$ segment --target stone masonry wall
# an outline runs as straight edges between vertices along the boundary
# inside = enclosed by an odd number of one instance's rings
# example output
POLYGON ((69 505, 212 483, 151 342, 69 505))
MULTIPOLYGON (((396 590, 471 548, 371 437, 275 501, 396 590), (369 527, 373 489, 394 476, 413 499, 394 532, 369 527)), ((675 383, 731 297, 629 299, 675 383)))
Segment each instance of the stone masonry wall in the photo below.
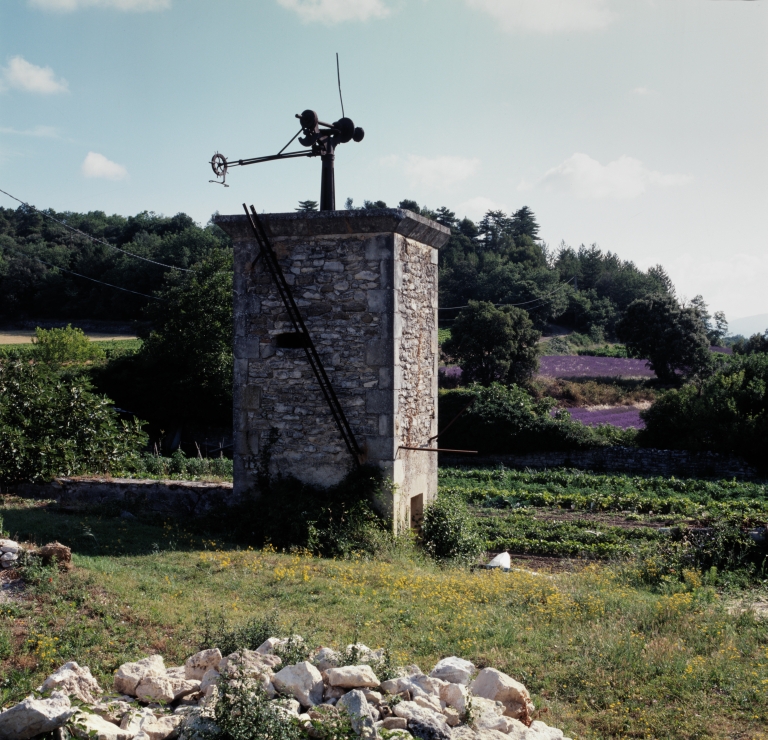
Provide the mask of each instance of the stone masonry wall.
MULTIPOLYGON (((266 215, 263 219, 283 271, 359 445, 364 449, 368 462, 380 464, 397 486, 391 506, 396 519, 409 519, 411 497, 422 495, 417 507, 437 495, 437 455, 400 450, 400 445, 425 445, 437 428, 437 248, 448 238, 448 229, 406 211, 395 210, 266 215)), ((280 336, 294 331, 268 271, 257 257, 259 250, 244 217, 225 216, 216 221, 235 240, 235 490, 241 492, 254 485, 260 454, 270 445, 271 471, 325 486, 340 480, 353 464, 302 348, 282 348, 280 336), (279 433, 273 445, 268 444, 273 429, 279 433)))

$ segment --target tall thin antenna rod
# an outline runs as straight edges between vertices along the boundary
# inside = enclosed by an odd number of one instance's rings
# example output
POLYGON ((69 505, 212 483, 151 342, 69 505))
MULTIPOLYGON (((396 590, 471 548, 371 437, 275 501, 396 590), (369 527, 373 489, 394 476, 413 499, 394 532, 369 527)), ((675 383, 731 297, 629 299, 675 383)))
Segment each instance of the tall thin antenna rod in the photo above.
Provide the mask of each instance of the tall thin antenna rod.
POLYGON ((339 92, 342 111, 342 116, 345 116, 343 104, 343 100, 341 90, 340 76, 339 61, 339 56, 337 51, 336 55, 337 69, 337 75, 339 92))

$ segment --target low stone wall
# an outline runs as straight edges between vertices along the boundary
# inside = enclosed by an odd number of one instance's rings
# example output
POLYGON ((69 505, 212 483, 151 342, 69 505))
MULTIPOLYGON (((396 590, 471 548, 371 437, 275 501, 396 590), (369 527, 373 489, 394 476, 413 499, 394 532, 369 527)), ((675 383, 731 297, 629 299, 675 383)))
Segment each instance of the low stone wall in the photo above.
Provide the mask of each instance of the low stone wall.
POLYGON ((454 466, 478 466, 501 465, 515 469, 573 468, 598 472, 630 473, 651 476, 669 476, 698 478, 753 479, 760 477, 756 469, 740 458, 708 452, 695 452, 622 447, 608 447, 589 450, 561 452, 543 452, 515 455, 480 455, 476 456, 440 454, 439 463, 441 467, 454 466))
POLYGON ((55 499, 61 507, 74 509, 97 506, 114 507, 116 515, 122 510, 132 513, 154 514, 177 517, 193 517, 202 516, 235 502, 232 483, 212 483, 185 481, 94 478, 57 478, 47 484, 20 484, 12 491, 22 497, 45 499, 55 499))

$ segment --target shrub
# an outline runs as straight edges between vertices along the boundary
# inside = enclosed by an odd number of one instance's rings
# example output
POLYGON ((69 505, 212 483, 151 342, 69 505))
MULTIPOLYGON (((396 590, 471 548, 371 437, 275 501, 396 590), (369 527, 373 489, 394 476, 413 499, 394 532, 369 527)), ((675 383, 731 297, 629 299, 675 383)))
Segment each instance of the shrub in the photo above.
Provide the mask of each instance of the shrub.
POLYGON ((252 679, 245 678, 237 681, 220 681, 218 685, 218 695, 213 711, 213 720, 217 729, 210 734, 210 740, 295 740, 303 740, 305 733, 298 720, 285 712, 274 702, 270 701, 259 683, 252 679))
POLYGON ((374 554, 391 544, 393 538, 387 520, 378 513, 375 507, 387 484, 380 469, 371 465, 354 469, 337 485, 325 488, 304 483, 294 478, 272 478, 267 474, 269 463, 267 454, 260 467, 259 484, 242 503, 223 512, 218 524, 242 539, 260 544, 268 543, 279 549, 305 549, 324 557, 344 557, 354 553, 374 554))
POLYGON ((755 354, 730 358, 723 368, 699 385, 691 384, 667 393, 641 414, 647 427, 638 435, 638 444, 650 447, 716 452, 741 455, 756 464, 767 467, 765 451, 768 447, 768 354, 755 354))
POLYGON ((55 328, 48 330, 37 327, 32 354, 39 361, 54 367, 70 362, 82 362, 93 359, 100 359, 105 356, 104 351, 99 345, 93 345, 82 330, 69 324, 64 328, 55 328))
POLYGON ((88 382, 81 378, 61 379, 43 365, 19 361, 5 361, 0 364, 0 483, 46 480, 57 475, 69 475, 90 472, 107 472, 128 460, 137 458, 139 449, 147 441, 139 421, 128 422, 119 418, 108 398, 91 393, 88 382))
POLYGON ((457 495, 449 494, 441 494, 435 502, 425 510, 422 532, 422 539, 424 547, 428 554, 436 559, 464 562, 472 562, 485 548, 485 544, 478 532, 477 527, 464 499, 457 495))
POLYGON ((553 417, 551 413, 555 403, 552 399, 544 398, 537 400, 523 388, 513 385, 509 387, 494 384, 488 388, 474 387, 467 390, 441 391, 439 414, 444 423, 454 418, 462 408, 474 398, 474 404, 440 438, 440 447, 477 450, 485 454, 523 453, 532 451, 581 449, 606 445, 605 441, 599 432, 569 419, 566 414, 553 417))
POLYGON ((265 640, 278 634, 279 628, 277 617, 273 611, 265 615, 254 617, 244 623, 229 627, 221 614, 214 618, 207 612, 202 624, 202 634, 199 646, 201 650, 213 648, 219 648, 223 655, 228 655, 241 649, 256 650, 265 640))

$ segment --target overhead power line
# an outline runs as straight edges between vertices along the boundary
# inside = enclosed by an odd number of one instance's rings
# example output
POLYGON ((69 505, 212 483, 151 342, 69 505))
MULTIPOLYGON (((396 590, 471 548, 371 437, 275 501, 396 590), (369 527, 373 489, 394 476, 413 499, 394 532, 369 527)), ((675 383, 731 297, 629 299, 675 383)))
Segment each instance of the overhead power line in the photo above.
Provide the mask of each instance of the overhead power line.
MULTIPOLYGON (((529 301, 518 303, 498 303, 493 305, 497 307, 511 306, 518 307, 536 303, 545 303, 552 296, 559 292, 575 278, 571 277, 567 282, 563 283, 556 289, 545 295, 529 301)), ((439 307, 438 310, 454 310, 466 308, 469 306, 464 304, 463 306, 445 307, 439 307)))
POLYGON ((90 277, 60 267, 35 256, 24 253, 8 247, 3 248, 18 255, 39 262, 59 271, 66 273, 97 283, 119 290, 140 296, 146 298, 159 301, 163 301, 163 299, 118 286, 90 277))
POLYGON ((195 272, 189 269, 171 265, 153 260, 134 253, 130 252, 110 243, 92 236, 55 218, 49 214, 22 200, 4 190, 0 189, 0 193, 4 194, 21 204, 69 230, 82 236, 94 242, 118 251, 129 256, 161 267, 184 272, 195 272))

